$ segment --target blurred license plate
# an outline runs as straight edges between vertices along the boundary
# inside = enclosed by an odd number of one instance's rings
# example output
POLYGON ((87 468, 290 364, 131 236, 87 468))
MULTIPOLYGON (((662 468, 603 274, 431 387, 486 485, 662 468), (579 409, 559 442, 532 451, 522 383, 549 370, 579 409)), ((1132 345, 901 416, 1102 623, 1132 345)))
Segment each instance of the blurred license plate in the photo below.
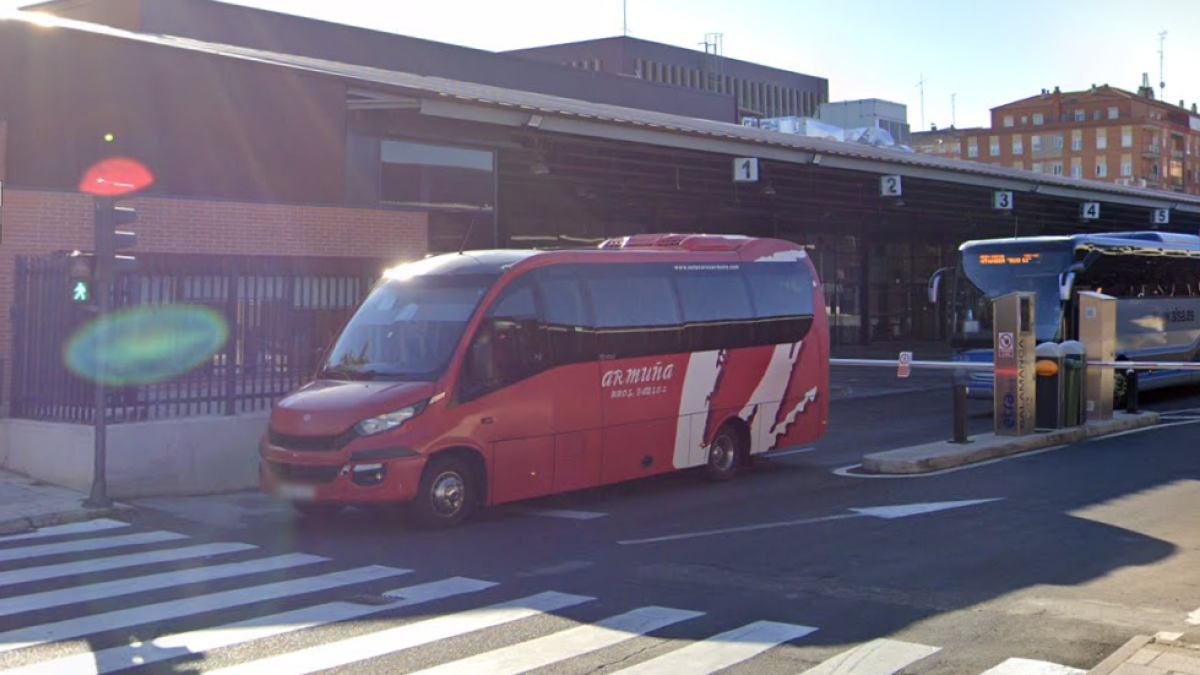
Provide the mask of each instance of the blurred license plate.
POLYGON ((315 487, 310 485, 290 484, 280 484, 278 488, 278 494, 286 499, 309 501, 315 499, 315 487))

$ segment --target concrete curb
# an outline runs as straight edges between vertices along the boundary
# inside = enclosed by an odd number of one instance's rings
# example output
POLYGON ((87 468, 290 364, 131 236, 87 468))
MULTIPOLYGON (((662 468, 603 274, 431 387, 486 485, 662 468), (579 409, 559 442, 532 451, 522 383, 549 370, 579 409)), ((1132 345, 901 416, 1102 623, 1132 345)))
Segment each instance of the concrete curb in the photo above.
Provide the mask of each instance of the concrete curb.
POLYGON ((1132 638, 1126 643, 1089 671, 1086 675, 1109 675, 1120 666, 1128 661, 1132 656, 1154 640, 1153 636, 1139 635, 1132 638))
POLYGON ((7 519, 0 522, 0 537, 17 534, 23 534, 47 527, 96 519, 113 515, 126 511, 130 511, 134 507, 124 504, 115 504, 111 507, 95 509, 80 508, 50 513, 7 519))
POLYGON ((889 474, 921 474, 971 464, 1054 446, 1078 442, 1086 439, 1158 424, 1162 417, 1153 411, 1133 415, 1115 412, 1112 420, 1090 422, 1083 426, 1020 437, 997 436, 993 433, 971 437, 969 444, 959 444, 943 441, 865 455, 861 467, 866 473, 889 474))

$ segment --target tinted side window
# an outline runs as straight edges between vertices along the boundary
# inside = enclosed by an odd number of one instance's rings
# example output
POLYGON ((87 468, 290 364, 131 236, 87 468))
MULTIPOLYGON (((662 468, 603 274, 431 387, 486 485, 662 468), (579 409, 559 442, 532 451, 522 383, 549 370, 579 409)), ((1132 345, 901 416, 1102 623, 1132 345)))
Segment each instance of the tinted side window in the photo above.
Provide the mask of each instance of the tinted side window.
POLYGON ((688 351, 707 351, 748 347, 755 345, 753 308, 747 286, 739 265, 676 265, 674 277, 683 312, 683 317, 686 323, 685 338, 688 351))
POLYGON ((548 367, 532 281, 527 277, 513 282, 490 307, 473 338, 471 349, 467 357, 463 392, 466 399, 471 399, 510 385, 537 374, 548 367))
POLYGON ((637 357, 681 352, 686 349, 682 335, 682 320, 671 276, 672 265, 613 264, 589 266, 585 276, 585 287, 595 313, 597 329, 597 350, 601 359, 637 357))
POLYGON ((753 318, 752 307, 745 283, 737 265, 720 266, 680 265, 676 267, 675 278, 683 311, 683 318, 687 323, 744 319, 753 318), (721 266, 725 269, 713 269, 721 266))
POLYGON ((595 333, 583 293, 578 266, 557 266, 537 270, 534 274, 540 292, 543 310, 543 328, 551 365, 558 366, 594 361, 596 357, 595 333))
POLYGON ((806 335, 812 324, 814 308, 814 291, 813 282, 807 266, 801 263, 753 263, 745 266, 746 276, 751 288, 758 320, 755 331, 757 344, 785 344, 799 341, 806 335))

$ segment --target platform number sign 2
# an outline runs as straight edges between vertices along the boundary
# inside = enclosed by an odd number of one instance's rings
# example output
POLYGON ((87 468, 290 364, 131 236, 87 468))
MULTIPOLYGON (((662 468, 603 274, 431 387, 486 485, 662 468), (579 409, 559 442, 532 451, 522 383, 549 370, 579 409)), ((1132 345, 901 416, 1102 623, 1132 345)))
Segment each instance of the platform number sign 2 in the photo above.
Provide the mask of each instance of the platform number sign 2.
POLYGON ((1151 218, 1151 222, 1156 225, 1162 225, 1169 224, 1170 220, 1170 209, 1160 208, 1158 209, 1154 209, 1151 218))
POLYGON ((1080 217, 1085 220, 1094 220, 1100 217, 1100 202, 1085 202, 1080 205, 1080 217))
POLYGON ((1013 209, 1013 192, 1009 191, 997 191, 993 193, 993 208, 997 210, 1002 210, 1009 211, 1013 209))
POLYGON ((747 182, 752 183, 758 181, 759 175, 758 158, 736 158, 734 161, 734 182, 747 182))
POLYGON ((902 183, 901 176, 897 175, 887 175, 881 177, 880 193, 882 197, 897 197, 902 196, 902 183))

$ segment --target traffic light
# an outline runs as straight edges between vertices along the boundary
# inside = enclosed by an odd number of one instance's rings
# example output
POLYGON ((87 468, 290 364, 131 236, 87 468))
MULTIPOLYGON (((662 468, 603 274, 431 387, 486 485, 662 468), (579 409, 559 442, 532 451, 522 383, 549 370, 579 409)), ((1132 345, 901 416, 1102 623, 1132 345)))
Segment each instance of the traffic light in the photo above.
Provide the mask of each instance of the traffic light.
POLYGON ((135 208, 116 206, 116 199, 109 197, 96 197, 95 216, 96 277, 104 282, 111 281, 116 272, 130 272, 138 270, 138 261, 134 256, 118 254, 120 251, 132 248, 137 245, 137 236, 135 232, 118 228, 137 221, 138 215, 135 208))
POLYGON ((95 303, 95 285, 93 272, 95 260, 94 255, 74 251, 71 255, 70 277, 68 288, 68 294, 72 304, 89 306, 95 303))

